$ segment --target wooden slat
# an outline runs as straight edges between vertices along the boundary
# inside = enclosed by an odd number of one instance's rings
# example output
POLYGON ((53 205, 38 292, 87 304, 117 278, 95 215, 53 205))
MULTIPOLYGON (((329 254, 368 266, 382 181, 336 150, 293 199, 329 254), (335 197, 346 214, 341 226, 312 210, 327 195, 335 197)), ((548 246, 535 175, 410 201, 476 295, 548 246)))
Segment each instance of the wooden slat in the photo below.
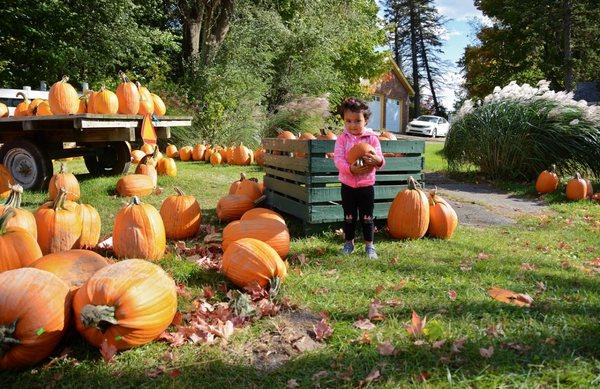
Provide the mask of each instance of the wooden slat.
MULTIPOLYGON (((337 202, 341 201, 341 187, 313 188, 315 187, 309 189, 309 204, 332 201, 337 202)), ((398 192, 403 190, 408 186, 405 184, 403 185, 377 185, 374 187, 375 195, 375 200, 390 200, 394 199, 398 192)))
POLYGON ((289 180, 303 184, 307 184, 310 180, 311 176, 294 173, 295 172, 284 171, 270 167, 265 166, 263 169, 266 175, 270 175, 289 180))
POLYGON ((140 125, 138 120, 106 120, 84 119, 76 119, 75 122, 74 127, 80 129, 105 128, 136 128, 140 125))
POLYGON ((265 187, 269 189, 286 195, 295 198, 304 202, 308 202, 309 198, 308 191, 306 187, 302 187, 298 185, 293 183, 289 183, 269 176, 264 176, 264 183, 265 187))
POLYGON ((117 141, 135 141, 136 137, 134 128, 109 128, 107 129, 88 129, 84 131, 68 130, 58 130, 54 132, 45 132, 40 135, 44 140, 60 142, 94 142, 117 141))
POLYGON ((307 213, 308 209, 306 205, 294 200, 281 195, 270 190, 267 190, 267 202, 270 207, 275 208, 279 210, 292 215, 302 220, 308 220, 308 215, 307 213))
POLYGON ((155 130, 156 130, 157 138, 162 139, 167 139, 171 138, 171 132, 170 127, 156 127, 155 130))
POLYGON ((188 127, 192 125, 192 121, 191 119, 189 120, 161 120, 157 122, 153 122, 153 123, 156 128, 167 127, 188 127))
POLYGON ((266 154, 265 159, 264 165, 267 167, 271 166, 273 167, 304 172, 308 172, 308 158, 297 158, 285 156, 266 154))
POLYGON ((309 141, 305 140, 293 140, 287 139, 267 138, 262 139, 262 146, 267 150, 271 150, 289 152, 299 152, 308 153, 309 147, 309 141))
MULTIPOLYGON (((395 141, 392 140, 388 141, 380 141, 382 152, 416 154, 423 154, 425 147, 425 142, 418 140, 397 140, 395 141)), ((335 141, 333 140, 312 140, 310 144, 311 153, 328 153, 334 151, 335 141)))
MULTIPOLYGON (((412 172, 404 172, 400 173, 388 172, 377 172, 376 177, 376 184, 380 182, 396 182, 407 181, 410 176, 414 178, 419 181, 423 180, 423 174, 419 171, 412 172)), ((309 182, 313 184, 335 183, 340 181, 337 174, 333 175, 322 175, 310 176, 309 182)))
MULTIPOLYGON (((422 156, 417 156, 415 157, 390 157, 386 158, 386 165, 379 171, 418 171, 422 170, 424 160, 422 156)), ((332 173, 338 171, 334 164, 333 160, 322 157, 312 157, 310 162, 311 164, 311 173, 332 173)))

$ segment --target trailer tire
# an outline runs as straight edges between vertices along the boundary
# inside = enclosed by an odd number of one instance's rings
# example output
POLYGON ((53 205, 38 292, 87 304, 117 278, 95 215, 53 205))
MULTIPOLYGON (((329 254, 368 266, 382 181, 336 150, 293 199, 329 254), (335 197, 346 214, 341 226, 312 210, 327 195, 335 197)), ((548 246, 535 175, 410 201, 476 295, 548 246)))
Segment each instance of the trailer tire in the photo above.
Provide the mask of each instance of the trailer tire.
POLYGON ((19 139, 4 144, 0 149, 0 161, 11 173, 16 182, 20 184, 25 190, 42 190, 46 189, 53 174, 53 168, 52 161, 47 152, 31 141, 24 139, 19 139))
POLYGON ((104 147, 98 147, 95 149, 95 153, 86 155, 84 157, 84 161, 87 168, 90 173, 95 176, 101 176, 120 175, 128 172, 131 164, 131 150, 129 144, 123 141, 119 141, 115 142, 110 142, 104 145, 104 147))

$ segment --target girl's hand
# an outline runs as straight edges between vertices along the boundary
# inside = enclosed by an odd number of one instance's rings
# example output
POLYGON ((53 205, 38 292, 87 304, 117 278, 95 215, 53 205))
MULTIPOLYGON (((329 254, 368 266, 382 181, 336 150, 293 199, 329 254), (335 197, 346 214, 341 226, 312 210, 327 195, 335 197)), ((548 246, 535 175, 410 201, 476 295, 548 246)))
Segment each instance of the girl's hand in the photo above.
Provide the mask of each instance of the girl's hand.
POLYGON ((377 167, 381 166, 382 162, 383 162, 381 158, 378 156, 374 154, 368 154, 363 157, 364 164, 367 166, 372 167, 377 167))
POLYGON ((369 173, 372 169, 372 167, 367 165, 360 166, 355 162, 354 164, 350 165, 350 170, 352 174, 357 175, 369 173))

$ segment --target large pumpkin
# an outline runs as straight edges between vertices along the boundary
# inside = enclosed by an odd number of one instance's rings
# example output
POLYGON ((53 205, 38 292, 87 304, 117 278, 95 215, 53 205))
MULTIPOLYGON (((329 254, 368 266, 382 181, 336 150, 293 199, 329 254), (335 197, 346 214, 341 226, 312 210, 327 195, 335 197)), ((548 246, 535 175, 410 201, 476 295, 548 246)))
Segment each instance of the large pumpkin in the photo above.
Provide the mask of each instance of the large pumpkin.
POLYGON ((162 157, 158 162, 157 166, 157 170, 158 174, 163 175, 165 175, 173 177, 177 176, 177 167, 176 163, 173 158, 167 157, 162 157))
POLYGON ((201 208, 194 196, 189 195, 185 195, 181 189, 176 187, 176 194, 166 198, 161 205, 160 214, 164 223, 167 239, 185 239, 195 236, 198 232, 201 221, 201 208))
POLYGON ((51 110, 54 115, 68 115, 77 113, 79 106, 79 97, 74 87, 68 83, 68 77, 64 76, 61 81, 54 83, 50 89, 48 96, 48 100, 51 110))
POLYGON ((137 86, 132 82, 130 82, 128 78, 124 73, 120 72, 119 75, 122 82, 118 86, 116 90, 116 94, 118 99, 119 105, 118 113, 122 114, 131 115, 137 115, 139 110, 140 100, 140 95, 137 86))
POLYGON ((229 221, 238 220, 244 213, 253 208, 254 208, 255 204, 250 198, 244 195, 238 195, 234 194, 225 196, 220 199, 217 204, 216 211, 218 219, 222 221, 229 221))
POLYGON ((396 135, 391 132, 384 130, 380 132, 379 139, 382 140, 397 140, 397 139, 396 135))
POLYGON ((28 116, 33 116, 36 114, 37 110, 37 108, 44 100, 39 98, 35 98, 37 99, 32 100, 29 105, 28 108, 28 116))
POLYGON ((436 190, 432 190, 429 196, 429 214, 430 216, 427 234, 435 238, 448 239, 452 236, 458 224, 458 217, 451 205, 436 195, 436 190))
POLYGON ((368 143, 364 142, 359 142, 352 147, 347 153, 347 161, 349 164, 353 164, 359 159, 369 154, 375 154, 375 150, 373 146, 368 143))
POLYGON ((10 196, 11 190, 11 185, 15 184, 14 178, 8 169, 4 165, 0 164, 0 198, 6 198, 10 196))
POLYGON ((192 159, 192 155, 193 149, 191 146, 184 146, 180 148, 179 153, 179 157, 181 161, 189 161, 192 159))
POLYGON ((19 92, 15 94, 18 98, 20 95, 23 99, 23 101, 17 105, 13 113, 13 116, 16 117, 28 116, 29 114, 29 106, 31 102, 23 92, 19 92))
POLYGON ((76 249, 63 252, 49 254, 40 258, 29 266, 41 270, 47 271, 55 275, 69 286, 71 293, 76 291, 94 274, 100 269, 112 263, 106 258, 92 251, 76 249))
POLYGON ((60 188, 65 188, 67 191, 67 200, 74 201, 79 200, 80 196, 80 186, 75 176, 71 173, 67 172, 67 168, 65 163, 61 163, 60 171, 52 176, 49 183, 49 196, 50 200, 54 200, 57 198, 60 188))
POLYGON ((232 159, 232 163, 235 165, 250 165, 252 158, 251 151, 247 147, 242 144, 238 146, 233 148, 232 159))
POLYGON ((76 293, 73 302, 74 316, 76 328, 90 344, 99 348, 104 341, 120 350, 149 343, 158 337, 171 323, 177 310, 177 296, 175 283, 162 268, 149 262, 137 259, 130 259, 104 267, 96 272, 76 293))
POLYGON ((116 188, 117 193, 121 196, 125 197, 138 196, 146 196, 151 194, 154 190, 155 185, 153 180, 150 176, 143 174, 130 174, 120 178, 117 183, 116 188))
POLYGON ((76 113, 79 114, 83 114, 87 113, 87 99, 84 97, 80 97, 79 101, 79 105, 78 109, 76 113))
POLYGON ((42 256, 42 252, 36 240, 26 231, 21 228, 17 227, 8 226, 8 222, 16 214, 13 208, 6 208, 0 216, 0 273, 5 271, 24 267, 29 265, 42 256))
POLYGON ((118 98, 116 94, 102 86, 99 92, 95 93, 93 99, 93 105, 94 113, 101 114, 115 114, 118 112, 120 103, 118 98))
POLYGON ((101 231, 101 219, 99 214, 95 208, 91 205, 86 204, 82 204, 79 206, 82 225, 82 229, 80 237, 75 246, 79 248, 93 248, 98 244, 101 231))
POLYGON ((298 138, 291 132, 286 130, 280 130, 280 129, 276 131, 278 132, 277 138, 282 139, 287 139, 291 140, 296 139, 298 138))
POLYGON ((215 152, 211 154, 210 158, 210 162, 212 166, 216 166, 221 164, 223 160, 222 154, 218 152, 215 152))
POLYGON ((140 258, 150 260, 158 260, 163 257, 166 247, 166 235, 164 225, 159 211, 151 205, 142 203, 139 198, 134 196, 129 203, 118 212, 115 219, 113 233, 113 248, 116 255, 120 258, 140 258))
POLYGON ((37 227, 34 215, 29 211, 21 208, 21 202, 23 189, 20 185, 16 184, 11 187, 11 193, 4 204, 0 206, 0 215, 8 208, 13 208, 16 214, 8 220, 7 227, 18 227, 23 229, 32 235, 32 236, 37 242, 37 227))
POLYGON ((228 194, 236 194, 237 191, 242 181, 246 179, 246 177, 245 173, 241 173, 240 175, 240 179, 235 181, 230 185, 228 194))
POLYGON ((139 164, 142 159, 146 156, 146 153, 144 151, 135 149, 137 150, 132 150, 131 153, 132 162, 135 164, 139 164))
POLYGON ((285 226, 285 219, 278 213, 272 210, 266 208, 262 208, 258 207, 259 208, 254 208, 244 213, 240 219, 241 221, 265 218, 281 221, 285 226))
POLYGON ((204 158, 204 154, 207 148, 205 144, 196 144, 193 149, 192 154, 192 159, 195 161, 202 161, 204 158))
POLYGON ((179 156, 177 147, 176 146, 172 144, 168 144, 166 148, 166 156, 170 158, 174 158, 179 156))
POLYGON ((429 205, 427 196, 418 186, 415 180, 409 176, 408 184, 408 188, 398 193, 392 203, 388 212, 387 224, 389 229, 390 235, 395 238, 402 238, 417 239, 423 237, 427 231, 429 222, 429 205))
POLYGON ((161 98, 157 95, 151 92, 151 96, 154 104, 154 112, 156 116, 164 116, 166 112, 166 108, 165 104, 161 98))
POLYGON ((262 196, 262 192, 259 186, 257 181, 254 179, 246 179, 245 174, 244 176, 242 172, 242 175, 236 190, 235 194, 240 195, 244 195, 248 197, 253 201, 257 200, 258 198, 262 196))
POLYGON ((151 155, 146 155, 140 162, 136 167, 135 174, 140 174, 145 175, 151 178, 153 184, 153 188, 157 186, 158 174, 157 170, 155 166, 155 158, 151 155))
POLYGON ((146 155, 153 154, 156 148, 156 147, 148 143, 144 143, 140 148, 140 150, 144 152, 146 155))
POLYGON ((222 271, 236 286, 243 287, 257 282, 260 286, 265 287, 278 278, 280 282, 284 281, 287 274, 286 265, 274 249, 266 243, 256 239, 250 238, 242 238, 230 244, 223 255, 222 266, 222 271))
POLYGON ((538 193, 543 194, 554 192, 558 188, 559 181, 558 177, 555 171, 556 167, 553 163, 549 169, 544 171, 538 176, 535 187, 538 193))
POLYGON ((43 204, 34 214, 36 221, 38 236, 38 242, 43 254, 47 254, 55 252, 66 251, 74 248, 81 234, 82 228, 81 213, 80 215, 79 205, 71 201, 67 200, 67 192, 62 187, 56 200, 43 204))
POLYGON ((278 220, 267 218, 254 218, 256 219, 234 221, 228 224, 224 229, 222 235, 223 238, 222 245, 224 252, 234 242, 242 238, 255 238, 268 244, 278 253, 281 258, 285 258, 289 252, 290 246, 290 237, 289 232, 285 224, 278 220))
POLYGON ((138 91, 140 96, 140 104, 138 112, 139 115, 152 115, 154 112, 154 101, 149 90, 138 82, 136 82, 136 86, 138 87, 138 91))
POLYGON ((575 173, 574 177, 568 181, 566 188, 566 195, 567 199, 575 201, 584 199, 588 196, 587 182, 583 179, 579 173, 575 173))
POLYGON ((336 140, 337 138, 336 134, 329 130, 321 129, 320 128, 320 133, 317 137, 318 140, 336 140))
POLYGON ((70 313, 69 286, 50 272, 31 268, 23 268, 0 273, 0 370, 14 370, 33 365, 50 355, 61 340, 65 331, 68 326, 70 313))

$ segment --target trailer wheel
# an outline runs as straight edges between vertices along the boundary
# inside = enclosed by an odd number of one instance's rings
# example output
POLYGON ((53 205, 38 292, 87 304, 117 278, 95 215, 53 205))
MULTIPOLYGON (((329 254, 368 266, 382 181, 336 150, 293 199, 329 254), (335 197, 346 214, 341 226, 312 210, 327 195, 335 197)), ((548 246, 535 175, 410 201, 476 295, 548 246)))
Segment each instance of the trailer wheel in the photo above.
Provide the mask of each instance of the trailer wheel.
POLYGON ((87 168, 92 175, 119 175, 127 173, 130 167, 131 161, 131 152, 130 147, 127 142, 121 141, 119 142, 110 142, 101 147, 96 148, 95 153, 86 155, 84 157, 84 161, 87 168))
POLYGON ((24 189, 41 190, 46 189, 53 172, 52 160, 44 150, 34 143, 28 140, 20 139, 4 144, 0 150, 0 161, 11 173, 16 182, 20 184, 24 189))

